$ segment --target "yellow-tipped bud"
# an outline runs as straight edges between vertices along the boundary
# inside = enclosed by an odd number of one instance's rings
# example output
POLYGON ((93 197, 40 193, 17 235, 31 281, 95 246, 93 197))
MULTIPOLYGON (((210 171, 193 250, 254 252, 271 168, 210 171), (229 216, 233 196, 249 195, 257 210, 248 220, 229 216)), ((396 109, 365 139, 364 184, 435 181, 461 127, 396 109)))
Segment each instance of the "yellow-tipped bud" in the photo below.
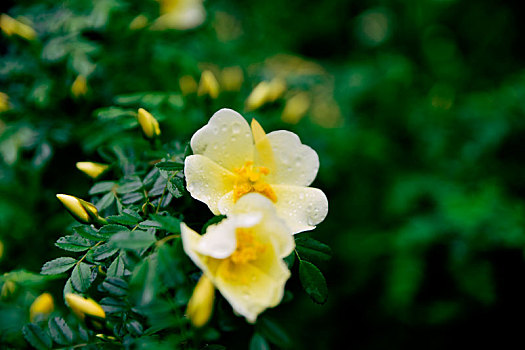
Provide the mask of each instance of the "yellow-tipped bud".
POLYGON ((76 97, 82 96, 86 94, 88 90, 87 81, 86 77, 83 75, 78 75, 73 82, 71 88, 71 93, 76 97))
POLYGON ((207 94, 214 99, 218 97, 219 93, 219 84, 216 78, 212 72, 208 70, 202 72, 200 81, 198 89, 198 96, 206 95, 207 94))
POLYGON ((282 96, 283 94, 286 90, 286 83, 284 79, 280 78, 276 78, 272 79, 269 84, 267 96, 267 102, 273 102, 282 96))
POLYGON ((91 324, 95 325, 98 328, 102 328, 104 322, 106 317, 105 313, 101 306, 91 298, 85 298, 79 295, 71 293, 67 293, 65 297, 67 304, 71 309, 80 319, 85 321, 90 320, 91 324))
POLYGON ((14 293, 16 289, 16 285, 13 281, 9 280, 6 280, 2 286, 0 295, 1 295, 2 298, 6 298, 13 294, 14 293))
POLYGON ((48 293, 43 293, 34 300, 30 307, 30 321, 33 322, 38 316, 45 318, 54 311, 54 301, 52 295, 48 293))
POLYGON ((76 166, 79 170, 83 172, 92 178, 97 178, 109 168, 109 165, 99 163, 91 162, 78 162, 77 161, 76 166))
POLYGON ((186 95, 197 92, 198 87, 197 83, 193 77, 189 75, 184 75, 186 76, 182 76, 179 80, 179 85, 183 95, 186 95))
POLYGON ((0 113, 6 111, 10 109, 9 99, 8 95, 2 92, 0 92, 0 113))
POLYGON ((15 19, 11 17, 6 14, 0 14, 0 28, 5 34, 9 36, 13 35, 17 35, 27 40, 32 40, 36 39, 37 35, 34 29, 30 26, 15 19))
POLYGON ((99 216, 97 208, 91 203, 85 201, 74 196, 62 194, 57 194, 56 196, 68 211, 75 219, 81 223, 88 224, 104 224, 108 222, 105 219, 99 216))
POLYGON ((252 91, 248 97, 246 101, 246 109, 250 111, 257 109, 264 105, 267 101, 269 91, 270 87, 269 82, 263 81, 258 84, 252 91))
POLYGON ((201 327, 207 323, 211 316, 213 308, 215 293, 215 289, 213 283, 204 275, 202 275, 197 284, 193 292, 193 294, 187 306, 186 315, 195 327, 201 327))
POLYGON ((137 16, 130 22, 129 27, 130 30, 137 30, 142 29, 146 27, 148 23, 148 18, 142 14, 141 14, 137 16))
POLYGON ((281 119, 285 122, 292 124, 296 124, 306 113, 310 105, 310 99, 307 93, 301 92, 292 97, 287 101, 282 114, 281 119))
POLYGON ((223 69, 221 73, 221 84, 224 90, 229 91, 239 91, 242 85, 244 78, 243 72, 241 68, 237 66, 232 67, 228 67, 223 69))
POLYGON ((159 136, 161 132, 158 121, 154 118, 152 114, 142 108, 138 108, 138 121, 141 127, 144 134, 147 138, 154 138, 159 136))

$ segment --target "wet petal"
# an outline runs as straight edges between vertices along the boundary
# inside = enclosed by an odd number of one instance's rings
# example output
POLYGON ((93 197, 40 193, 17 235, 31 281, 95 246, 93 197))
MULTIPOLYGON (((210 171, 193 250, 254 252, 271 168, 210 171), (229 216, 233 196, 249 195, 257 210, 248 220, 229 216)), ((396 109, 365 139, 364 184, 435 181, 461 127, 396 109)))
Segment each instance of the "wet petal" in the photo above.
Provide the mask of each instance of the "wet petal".
POLYGON ((238 113, 230 109, 221 109, 212 116, 207 125, 198 130, 193 136, 191 140, 191 146, 194 154, 199 154, 209 158, 223 167, 231 171, 244 165, 246 161, 253 160, 254 145, 250 127, 246 120, 238 113))

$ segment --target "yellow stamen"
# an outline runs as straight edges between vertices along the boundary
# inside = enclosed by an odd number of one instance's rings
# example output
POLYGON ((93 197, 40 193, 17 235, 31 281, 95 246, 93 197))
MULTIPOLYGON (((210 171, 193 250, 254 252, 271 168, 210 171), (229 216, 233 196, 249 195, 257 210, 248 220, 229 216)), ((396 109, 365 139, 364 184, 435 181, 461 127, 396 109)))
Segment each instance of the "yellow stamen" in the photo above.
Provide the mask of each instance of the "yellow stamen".
POLYGON ((264 181, 261 177, 264 175, 268 175, 270 171, 267 167, 254 167, 252 161, 248 161, 240 168, 234 169, 234 171, 238 176, 234 184, 234 200, 235 202, 246 193, 255 192, 262 194, 274 202, 278 201, 275 193, 269 184, 264 181))

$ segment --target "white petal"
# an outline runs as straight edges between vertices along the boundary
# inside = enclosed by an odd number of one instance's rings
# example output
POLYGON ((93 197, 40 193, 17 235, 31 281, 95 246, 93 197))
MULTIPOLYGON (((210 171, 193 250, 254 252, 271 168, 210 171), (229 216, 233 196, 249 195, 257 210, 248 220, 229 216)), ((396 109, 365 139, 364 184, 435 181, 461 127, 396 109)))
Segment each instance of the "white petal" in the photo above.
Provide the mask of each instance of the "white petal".
POLYGON ((198 253, 218 259, 223 259, 229 256, 235 251, 237 243, 236 236, 236 230, 237 228, 235 220, 225 219, 218 224, 209 226, 199 242, 195 249, 198 253))
POLYGON ((293 233, 297 233, 314 229, 316 225, 323 221, 328 212, 328 201, 326 195, 320 190, 315 188, 283 185, 271 185, 277 197, 277 201, 275 205, 277 213, 286 223, 293 233))
POLYGON ((221 109, 212 116, 207 125, 198 130, 193 136, 191 140, 191 146, 194 154, 199 154, 209 158, 230 171, 243 166, 245 162, 253 160, 254 144, 250 127, 246 120, 238 113, 230 109, 221 109))
POLYGON ((207 204, 210 209, 215 215, 219 215, 218 202, 226 193, 232 190, 235 179, 235 175, 218 164, 206 157, 201 155, 191 155, 186 158, 184 171, 187 184, 187 188, 192 197, 207 204))
POLYGON ((301 186, 308 186, 312 183, 316 176, 319 168, 319 159, 317 153, 310 147, 302 144, 298 136, 291 132, 283 130, 270 132, 267 136, 273 150, 274 164, 269 166, 270 172, 265 179, 269 184, 277 184, 301 186))

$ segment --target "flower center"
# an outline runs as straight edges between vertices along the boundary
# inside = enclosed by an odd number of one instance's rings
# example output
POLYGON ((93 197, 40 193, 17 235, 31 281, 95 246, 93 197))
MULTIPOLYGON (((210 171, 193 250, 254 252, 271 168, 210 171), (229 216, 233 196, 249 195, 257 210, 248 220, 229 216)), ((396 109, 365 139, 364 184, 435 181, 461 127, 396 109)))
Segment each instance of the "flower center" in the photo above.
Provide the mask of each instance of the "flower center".
POLYGON ((234 185, 234 202, 244 195, 251 192, 257 192, 276 202, 277 198, 271 186, 263 180, 263 176, 268 175, 270 171, 267 167, 262 166, 258 167, 254 167, 252 161, 247 161, 242 167, 234 169, 234 172, 238 175, 234 185))

